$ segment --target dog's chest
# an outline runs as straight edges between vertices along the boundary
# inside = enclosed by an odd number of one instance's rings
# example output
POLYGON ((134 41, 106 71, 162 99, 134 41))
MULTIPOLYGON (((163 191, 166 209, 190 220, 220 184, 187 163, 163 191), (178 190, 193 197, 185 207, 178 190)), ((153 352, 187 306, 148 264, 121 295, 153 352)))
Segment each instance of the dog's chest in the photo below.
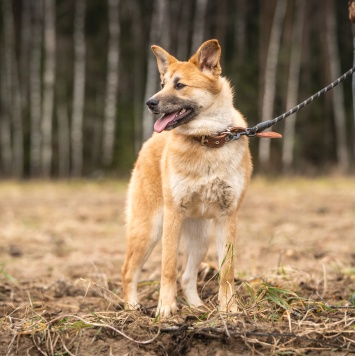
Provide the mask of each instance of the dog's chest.
POLYGON ((170 182, 170 186, 174 201, 177 207, 188 217, 215 218, 228 213, 231 209, 236 207, 243 190, 245 182, 245 173, 240 167, 231 165, 224 165, 217 161, 206 163, 202 162, 193 167, 189 166, 182 170, 175 170, 171 176, 170 182))

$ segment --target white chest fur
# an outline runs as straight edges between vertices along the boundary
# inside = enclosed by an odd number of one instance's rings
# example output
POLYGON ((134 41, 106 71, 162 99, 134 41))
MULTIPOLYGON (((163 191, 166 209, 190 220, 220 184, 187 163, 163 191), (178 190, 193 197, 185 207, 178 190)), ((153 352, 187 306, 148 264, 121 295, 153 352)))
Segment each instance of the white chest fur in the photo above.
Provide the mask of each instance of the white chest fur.
POLYGON ((224 147, 220 149, 209 149, 200 161, 192 165, 187 162, 183 162, 176 158, 169 159, 169 167, 171 170, 169 185, 176 206, 183 212, 186 217, 203 218, 217 218, 226 214, 237 206, 245 185, 246 173, 240 164, 245 153, 245 149, 243 145, 238 145, 230 144, 229 147, 224 147))

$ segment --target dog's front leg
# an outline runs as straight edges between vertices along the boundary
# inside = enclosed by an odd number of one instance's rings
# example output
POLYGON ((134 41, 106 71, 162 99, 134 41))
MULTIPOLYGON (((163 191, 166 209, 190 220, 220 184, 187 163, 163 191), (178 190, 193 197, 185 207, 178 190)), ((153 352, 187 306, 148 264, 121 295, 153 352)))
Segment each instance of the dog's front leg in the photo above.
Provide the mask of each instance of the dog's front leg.
POLYGON ((237 307, 234 302, 234 262, 237 218, 236 213, 232 215, 224 218, 216 222, 216 241, 218 250, 219 270, 219 300, 221 311, 229 312, 230 311, 236 311, 237 307))
POLYGON ((173 209, 166 207, 164 210, 163 235, 162 242, 162 267, 161 282, 159 302, 157 311, 157 315, 164 318, 168 317, 177 312, 176 296, 177 290, 176 284, 177 276, 177 262, 179 243, 181 231, 182 220, 182 216, 173 209))

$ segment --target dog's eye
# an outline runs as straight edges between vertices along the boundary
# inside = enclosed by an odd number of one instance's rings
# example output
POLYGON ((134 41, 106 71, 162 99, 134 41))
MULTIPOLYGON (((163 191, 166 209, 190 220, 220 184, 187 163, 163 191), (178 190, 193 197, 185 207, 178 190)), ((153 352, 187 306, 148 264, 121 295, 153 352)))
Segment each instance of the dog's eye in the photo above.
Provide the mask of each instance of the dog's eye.
POLYGON ((180 89, 185 88, 183 87, 187 86, 181 83, 176 83, 175 88, 179 90, 180 89))
POLYGON ((164 87, 164 83, 161 83, 161 89, 165 88, 164 87))

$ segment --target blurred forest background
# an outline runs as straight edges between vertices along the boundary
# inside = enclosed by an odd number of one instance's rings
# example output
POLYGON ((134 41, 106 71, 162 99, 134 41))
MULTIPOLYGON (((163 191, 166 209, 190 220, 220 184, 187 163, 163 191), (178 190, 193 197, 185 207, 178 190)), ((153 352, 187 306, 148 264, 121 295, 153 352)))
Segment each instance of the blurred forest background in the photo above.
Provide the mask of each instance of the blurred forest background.
MULTIPOLYGON (((205 39, 218 38, 222 48, 222 70, 236 88, 235 104, 247 118, 250 126, 263 120, 272 119, 324 87, 351 67, 353 59, 352 25, 348 18, 347 1, 330 0, 94 0, 0 0, 0 177, 26 178, 31 177, 95 177, 104 174, 124 174, 128 173, 142 144, 152 133, 153 119, 145 108, 145 100, 157 91, 159 82, 155 59, 149 46, 157 43, 182 61, 188 59, 205 39)), ((351 172, 355 160, 354 119, 350 79, 299 112, 273 128, 284 135, 283 140, 266 140, 250 139, 256 171, 305 174, 318 174, 333 171, 345 173, 351 172)))

